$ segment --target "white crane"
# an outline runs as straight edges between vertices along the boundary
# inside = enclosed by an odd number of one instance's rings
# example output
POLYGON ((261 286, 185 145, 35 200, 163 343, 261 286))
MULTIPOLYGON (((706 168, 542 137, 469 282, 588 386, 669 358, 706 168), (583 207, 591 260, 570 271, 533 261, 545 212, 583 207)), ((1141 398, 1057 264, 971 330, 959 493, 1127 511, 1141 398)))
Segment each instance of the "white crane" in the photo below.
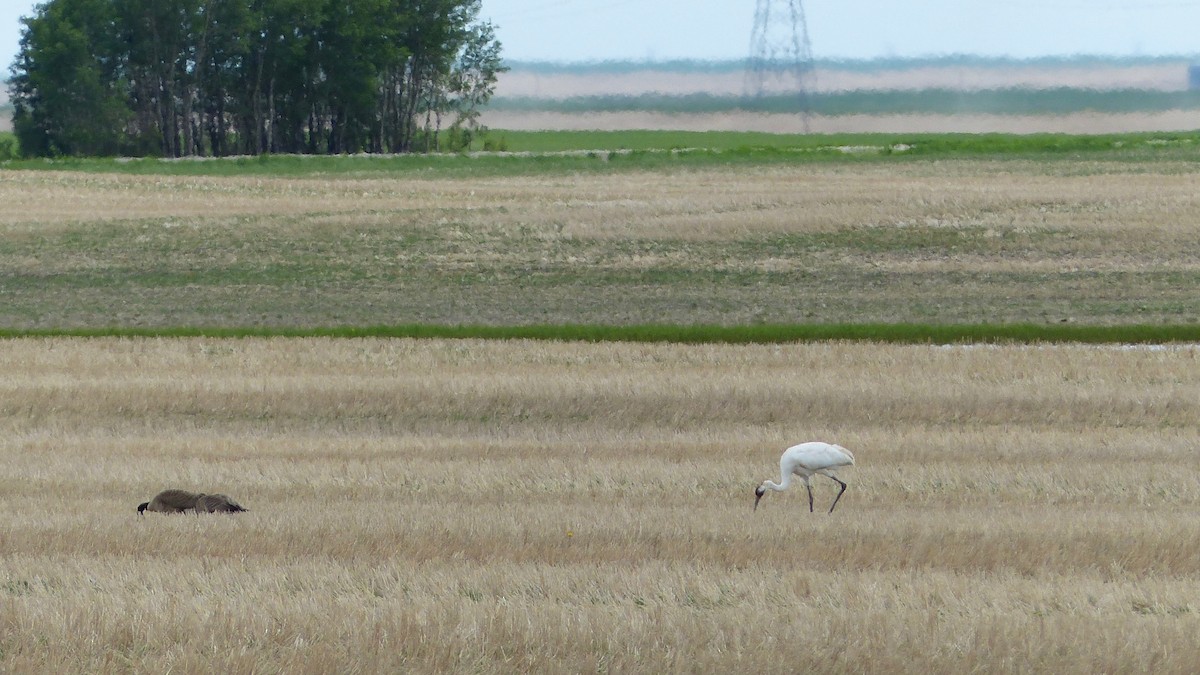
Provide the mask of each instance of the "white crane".
POLYGON ((821 474, 831 479, 840 485, 840 490, 829 511, 831 513, 847 487, 846 483, 838 479, 833 473, 835 468, 854 465, 854 456, 849 450, 839 445, 816 441, 802 443, 788 448, 783 453, 780 459, 781 482, 777 484, 770 480, 765 480, 756 488, 754 510, 767 490, 784 491, 791 483, 793 475, 802 476, 807 489, 811 513, 813 510, 813 497, 809 478, 814 474, 821 474))

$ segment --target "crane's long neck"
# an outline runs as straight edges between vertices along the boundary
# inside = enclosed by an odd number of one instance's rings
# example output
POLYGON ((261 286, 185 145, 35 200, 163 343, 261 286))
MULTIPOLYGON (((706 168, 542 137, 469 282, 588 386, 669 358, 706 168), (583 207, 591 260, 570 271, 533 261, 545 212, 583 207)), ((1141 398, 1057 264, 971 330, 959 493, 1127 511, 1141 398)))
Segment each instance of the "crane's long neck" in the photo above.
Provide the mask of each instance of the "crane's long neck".
POLYGON ((759 502, 764 494, 766 490, 779 491, 785 490, 789 485, 791 481, 791 475, 788 473, 781 473, 782 482, 778 484, 770 480, 763 481, 755 491, 755 496, 754 509, 756 510, 759 502))
POLYGON ((773 481, 767 480, 762 484, 764 488, 776 491, 782 491, 787 489, 792 481, 792 473, 781 473, 781 482, 777 484, 773 481))

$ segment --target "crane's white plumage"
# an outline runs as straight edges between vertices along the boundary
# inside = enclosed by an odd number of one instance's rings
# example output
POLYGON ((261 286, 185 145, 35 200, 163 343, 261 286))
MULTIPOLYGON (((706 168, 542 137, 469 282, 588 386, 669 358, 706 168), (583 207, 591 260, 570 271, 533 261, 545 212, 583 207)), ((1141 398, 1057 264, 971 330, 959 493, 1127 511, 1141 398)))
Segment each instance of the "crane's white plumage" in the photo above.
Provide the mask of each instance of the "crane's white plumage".
POLYGON ((811 489, 810 478, 813 474, 821 474, 833 480, 840 485, 840 490, 829 511, 830 514, 847 487, 846 483, 838 479, 833 473, 835 468, 854 465, 854 456, 849 450, 839 445, 822 442, 806 442, 791 447, 784 451, 780 459, 781 482, 777 484, 770 480, 765 480, 756 488, 754 510, 767 490, 782 491, 790 485, 794 474, 802 477, 808 491, 810 511, 813 512, 813 497, 811 489))

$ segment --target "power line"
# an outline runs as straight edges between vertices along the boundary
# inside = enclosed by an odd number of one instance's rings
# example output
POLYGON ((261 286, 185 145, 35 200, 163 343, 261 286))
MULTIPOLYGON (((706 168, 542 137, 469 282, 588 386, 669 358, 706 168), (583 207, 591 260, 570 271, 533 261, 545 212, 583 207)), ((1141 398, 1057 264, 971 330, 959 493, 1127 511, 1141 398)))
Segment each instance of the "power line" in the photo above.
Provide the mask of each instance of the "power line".
POLYGON ((768 90, 796 95, 799 112, 804 116, 804 125, 806 129, 810 110, 809 94, 816 84, 812 52, 804 10, 800 0, 757 0, 745 84, 746 95, 750 97, 762 97, 768 90))

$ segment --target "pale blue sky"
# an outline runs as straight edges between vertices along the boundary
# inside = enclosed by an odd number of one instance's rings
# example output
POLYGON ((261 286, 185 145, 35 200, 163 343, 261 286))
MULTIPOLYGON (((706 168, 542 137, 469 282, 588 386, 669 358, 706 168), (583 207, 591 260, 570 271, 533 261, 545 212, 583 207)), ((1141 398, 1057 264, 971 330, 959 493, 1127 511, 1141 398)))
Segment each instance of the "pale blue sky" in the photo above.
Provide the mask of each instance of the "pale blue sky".
MULTIPOLYGON (((1165 55, 1200 53, 1200 0, 911 0, 904 2, 881 0, 803 0, 814 57, 823 58, 915 57, 954 53, 1025 58, 1076 54, 1165 55)), ((677 58, 724 59, 748 56, 756 0, 482 0, 483 16, 493 18, 508 58, 522 60, 672 59, 677 58)), ((787 0, 775 0, 771 6, 787 7, 787 0)))
MULTIPOLYGON (((912 0, 905 2, 882 0, 803 0, 813 51, 817 58, 915 57, 956 53, 1025 58, 1075 54, 1137 56, 1200 54, 1200 0, 912 0)), ((482 0, 484 17, 496 22, 506 57, 514 60, 581 61, 624 59, 734 59, 748 56, 756 0, 482 0)), ((0 0, 0 58, 5 76, 18 48, 19 16, 32 14, 35 0, 0 0)), ((774 0, 775 5, 786 6, 786 0, 774 0)))

